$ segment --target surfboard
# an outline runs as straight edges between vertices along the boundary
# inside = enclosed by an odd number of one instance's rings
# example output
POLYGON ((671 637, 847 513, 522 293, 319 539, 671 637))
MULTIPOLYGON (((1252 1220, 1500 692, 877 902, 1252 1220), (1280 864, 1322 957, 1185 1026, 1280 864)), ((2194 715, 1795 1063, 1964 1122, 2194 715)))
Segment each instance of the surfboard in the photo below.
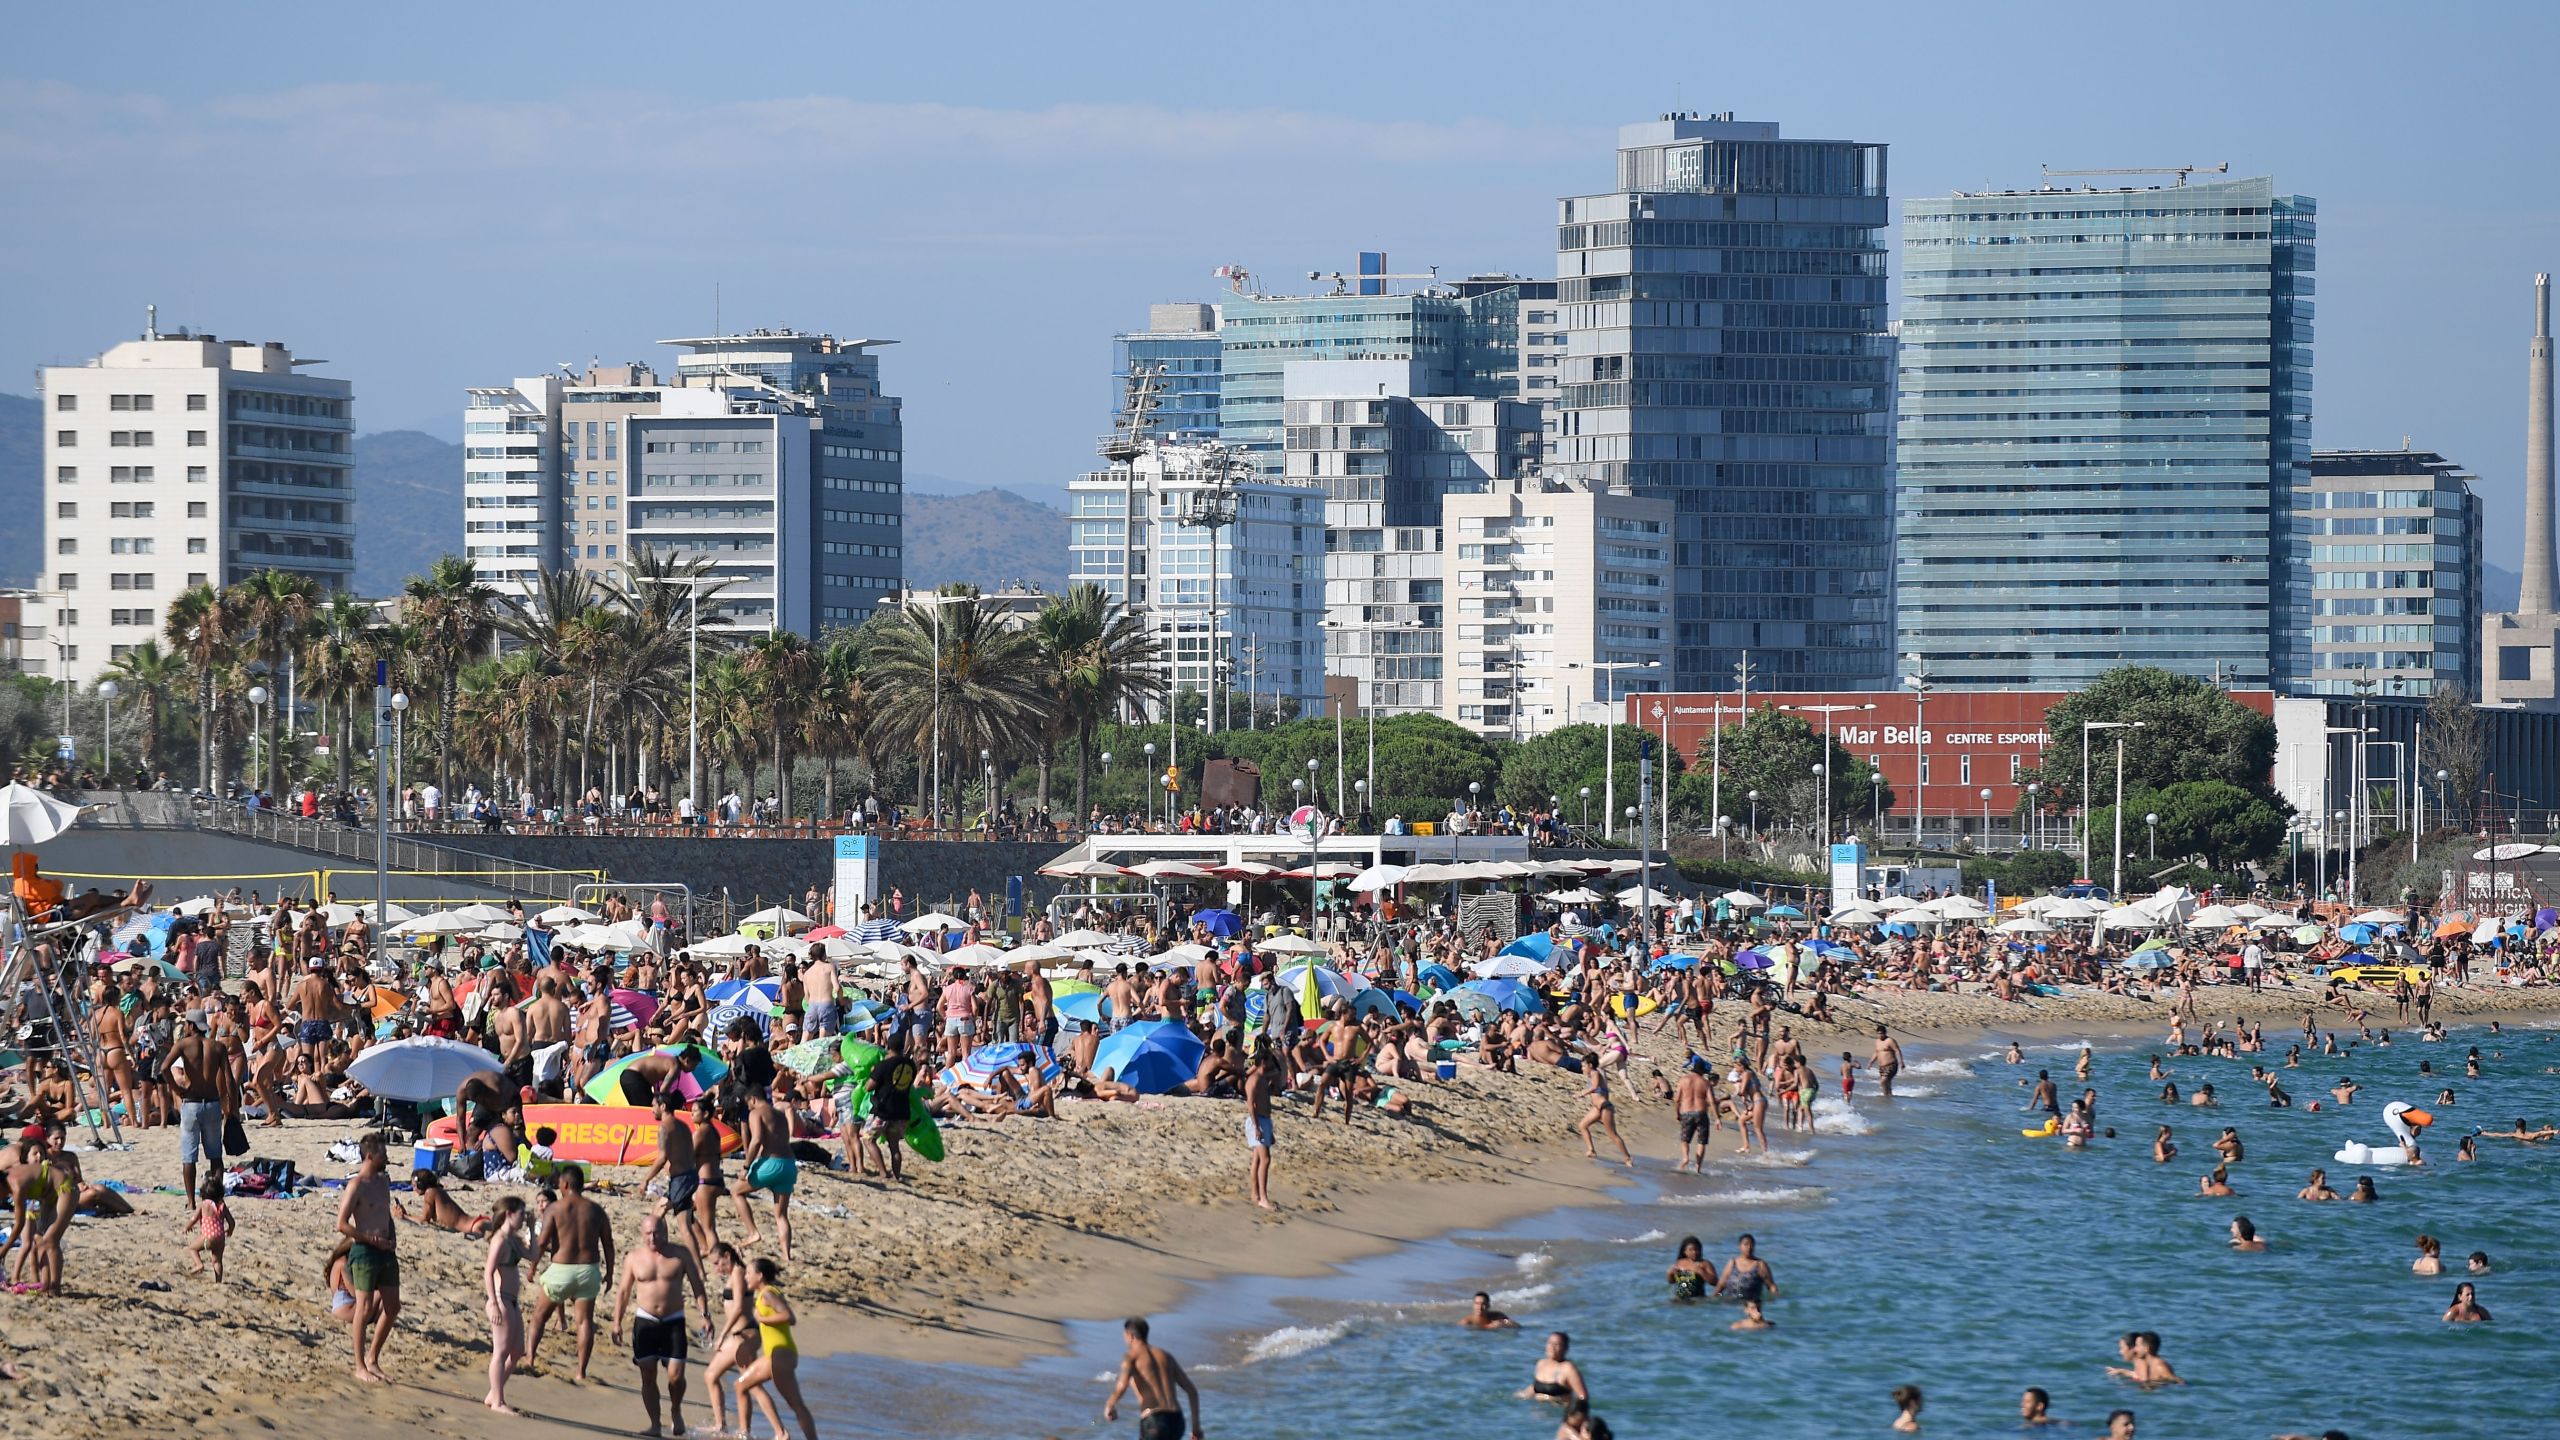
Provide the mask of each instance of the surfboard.
MULTIPOLYGON (((658 1160, 656 1116, 648 1107, 555 1104, 524 1107, 526 1132, 520 1139, 530 1145, 534 1133, 546 1127, 556 1131, 558 1138, 552 1149, 556 1158, 592 1165, 652 1166, 658 1160)), ((460 1127, 453 1116, 434 1120, 428 1128, 429 1137, 456 1141, 460 1127)), ((736 1153, 743 1139, 726 1125, 717 1125, 724 1154, 736 1153)))

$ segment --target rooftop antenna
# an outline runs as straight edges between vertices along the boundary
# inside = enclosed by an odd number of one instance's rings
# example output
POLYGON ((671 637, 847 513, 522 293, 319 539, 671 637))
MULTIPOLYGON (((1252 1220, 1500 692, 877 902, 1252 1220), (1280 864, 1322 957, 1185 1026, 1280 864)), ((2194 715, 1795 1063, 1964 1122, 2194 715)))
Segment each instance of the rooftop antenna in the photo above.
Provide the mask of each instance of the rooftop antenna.
POLYGON ((2190 165, 2167 167, 2132 167, 2075 169, 2040 166, 2042 174, 2048 177, 2057 176, 2153 175, 2164 174, 2175 175, 2175 188, 2183 188, 2191 173, 2228 174, 2228 161, 2210 166, 2190 165))

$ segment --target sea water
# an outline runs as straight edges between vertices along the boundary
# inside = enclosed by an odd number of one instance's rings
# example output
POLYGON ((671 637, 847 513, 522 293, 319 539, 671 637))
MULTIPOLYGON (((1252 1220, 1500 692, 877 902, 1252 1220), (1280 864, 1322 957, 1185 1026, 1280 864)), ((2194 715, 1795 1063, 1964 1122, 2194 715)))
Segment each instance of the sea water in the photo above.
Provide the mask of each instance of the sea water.
MULTIPOLYGON (((2481 1140, 2476 1163, 2453 1158, 2463 1134, 2560 1117, 2560 1033, 2546 1029, 2465 1027, 2433 1045, 2407 1037, 2278 1071, 2295 1107, 2274 1110, 2247 1077, 2252 1063, 2276 1069, 2298 1031, 2270 1035, 2272 1051, 2235 1060, 2164 1059, 2183 1096, 2210 1081, 2221 1106, 2163 1105, 2142 1037, 2099 1050, 2092 1077, 2107 1138, 2080 1152, 2019 1134, 2035 1070, 2075 1097, 2077 1044, 2032 1043, 2017 1066, 1995 1044, 1920 1056, 1890 1102, 1863 1075, 1852 1101, 1837 1099, 1836 1054, 1819 1059, 1827 1094, 1810 1131, 1772 1127, 1772 1152, 1736 1157, 1724 1132, 1703 1178, 1645 1165, 1623 1203, 1556 1212, 1505 1232, 1433 1242, 1314 1281, 1223 1281, 1157 1322, 1156 1339, 1185 1359, 1205 1393, 1211 1434, 1260 1440, 1413 1440, 1450 1435, 1548 1440, 1556 1411, 1518 1398, 1549 1330, 1567 1331, 1601 1414, 1620 1437, 1731 1434, 1774 1440, 1885 1432, 1898 1384, 1924 1390, 1926 1435, 2015 1435, 2020 1391, 2041 1385, 2073 1434, 2099 1432, 2110 1409, 2133 1408, 2144 1436, 2223 1440, 2338 1427, 2353 1436, 2560 1437, 2560 1144, 2481 1140), (1734 1306, 1672 1303, 1663 1276, 1680 1237, 1695 1234, 1719 1263, 1747 1230, 1775 1271, 1774 1330, 1731 1332, 1734 1306), (2346 1141, 2392 1144, 2380 1111, 2396 1098, 2433 1112, 2423 1169, 2348 1166, 2331 1158, 2346 1141), (2146 1391, 2103 1374, 2128 1330, 2159 1331, 2165 1356, 2189 1384, 2146 1391), (2247 1147, 2227 1199, 2196 1194, 2225 1124, 2247 1147), (1518 1333, 1470 1333, 1454 1323, 1477 1287, 1520 1320, 1518 1333), (2316 1165, 2342 1194, 2371 1174, 2381 1202, 2308 1204, 2293 1197, 2316 1165), (2438 1319, 2461 1280, 2473 1279, 2494 1323, 2449 1326, 2438 1319), (2445 1274, 2418 1278, 2408 1268, 2421 1232, 2442 1240, 2445 1274), (2251 1217, 2270 1250, 2233 1253, 2226 1232, 2235 1215, 2251 1217), (2158 1124, 2173 1125, 2179 1156, 2155 1165, 2151 1142, 2158 1124), (2327 1093, 2341 1074, 2366 1087, 2342 1108, 2327 1093), (2491 1256, 2490 1274, 2463 1274, 2471 1251, 2491 1256), (2485 1074, 2462 1073, 2477 1044, 2485 1074)), ((1074 1354, 1008 1374, 955 1366, 831 1369, 812 1395, 868 1393, 851 1433, 902 1433, 882 1387, 932 1406, 936 1434, 1117 1434, 1097 1417, 1118 1346, 1117 1325, 1077 1326, 1074 1354)))

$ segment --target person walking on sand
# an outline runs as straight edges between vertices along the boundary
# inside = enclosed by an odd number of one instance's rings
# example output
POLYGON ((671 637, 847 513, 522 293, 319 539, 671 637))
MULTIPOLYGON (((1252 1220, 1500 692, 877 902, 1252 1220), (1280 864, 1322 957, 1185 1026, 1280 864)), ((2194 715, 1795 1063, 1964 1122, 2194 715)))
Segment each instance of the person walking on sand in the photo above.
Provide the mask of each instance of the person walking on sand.
POLYGON ((1627 1167, 1633 1169, 1632 1156, 1615 1126, 1615 1108, 1604 1072, 1600 1066, 1594 1064, 1590 1069, 1590 1084, 1580 1094, 1591 1101, 1590 1109, 1576 1126, 1577 1133, 1585 1140, 1587 1158, 1599 1159, 1591 1134, 1592 1127, 1596 1124, 1602 1127, 1619 1150, 1627 1167))
POLYGON ((642 1399, 649 1423, 643 1437, 661 1435, 660 1370, 666 1377, 666 1434, 681 1436, 687 1432, 682 1418, 689 1333, 682 1301, 688 1287, 707 1316, 710 1306, 699 1268, 689 1251, 668 1248, 665 1210, 651 1213, 642 1225, 639 1243, 625 1258, 618 1294, 612 1336, 618 1345, 623 1339, 627 1317, 636 1311, 639 1323, 631 1329, 634 1361, 640 1373, 642 1399))
POLYGON ((577 1381, 584 1383, 588 1377, 595 1334, 594 1305, 603 1292, 605 1275, 614 1262, 610 1220, 601 1207, 585 1196, 585 1169, 570 1163, 558 1171, 560 1191, 543 1216, 542 1246, 549 1263, 536 1278, 542 1294, 537 1303, 532 1330, 525 1348, 528 1371, 538 1366, 539 1347, 552 1314, 565 1310, 575 1326, 578 1351, 577 1381))
POLYGON ((227 1206, 223 1176, 217 1173, 208 1177, 183 1227, 197 1232, 189 1247, 194 1260, 193 1274, 204 1274, 209 1257, 213 1279, 218 1285, 224 1281, 224 1253, 235 1221, 227 1206))
POLYGON ((522 1196, 510 1195, 502 1198, 493 1214, 491 1237, 484 1262, 484 1301, 491 1328, 491 1357, 488 1369, 489 1389, 483 1405, 502 1414, 515 1414, 504 1398, 506 1380, 524 1354, 524 1330, 519 1298, 522 1267, 536 1252, 524 1233, 526 1210, 522 1196))
MULTIPOLYGON (((725 1419, 727 1394, 722 1385, 724 1375, 747 1368, 761 1351, 753 1318, 753 1295, 746 1263, 734 1245, 719 1241, 711 1251, 711 1267, 721 1278, 724 1297, 719 1315, 707 1318, 709 1352, 704 1369, 704 1384, 709 1396, 711 1418, 703 1434, 729 1434, 725 1419)), ((749 1421, 742 1408, 739 1419, 742 1430, 749 1421)))
POLYGON ((742 1155, 746 1163, 743 1174, 731 1183, 731 1193, 742 1225, 746 1228, 745 1245, 754 1246, 762 1243, 747 1198, 759 1189, 770 1195, 778 1247, 784 1264, 790 1262, 792 1234, 787 1206, 800 1174, 793 1151, 789 1123, 764 1090, 750 1088, 745 1095, 746 1114, 742 1155))
POLYGON ((1185 1409, 1175 1399, 1177 1389, 1189 1404, 1188 1440, 1201 1440, 1204 1435, 1200 1394, 1177 1360, 1166 1351, 1149 1343, 1149 1323, 1140 1316, 1124 1321, 1124 1357, 1103 1409, 1104 1422, 1116 1422, 1118 1401, 1123 1394, 1133 1394, 1140 1405, 1138 1440, 1182 1440, 1185 1435, 1185 1409))
POLYGON ((763 1352, 736 1378, 732 1393, 739 1416, 739 1436, 744 1437, 750 1428, 747 1405, 750 1394, 773 1429, 775 1440, 789 1440, 769 1390, 778 1390, 800 1423, 803 1440, 817 1440, 817 1427, 796 1380, 797 1353, 793 1330, 797 1318, 779 1284, 780 1270, 773 1260, 760 1257, 752 1262, 753 1315, 763 1352))
POLYGON ((349 1282, 357 1298, 351 1322, 355 1378, 373 1384, 388 1383, 379 1366, 381 1353, 401 1308, 399 1264, 387 1176, 387 1145, 382 1131, 370 1131, 359 1142, 360 1164, 357 1174, 346 1186, 337 1215, 338 1232, 351 1242, 347 1263, 349 1282))
POLYGON ((1258 1044, 1241 1088, 1249 1110, 1244 1124, 1249 1156, 1249 1181, 1252 1203, 1267 1211, 1275 1209, 1269 1197, 1269 1184, 1275 1135, 1272 1100, 1280 1088, 1282 1079, 1277 1061, 1267 1043, 1258 1044))

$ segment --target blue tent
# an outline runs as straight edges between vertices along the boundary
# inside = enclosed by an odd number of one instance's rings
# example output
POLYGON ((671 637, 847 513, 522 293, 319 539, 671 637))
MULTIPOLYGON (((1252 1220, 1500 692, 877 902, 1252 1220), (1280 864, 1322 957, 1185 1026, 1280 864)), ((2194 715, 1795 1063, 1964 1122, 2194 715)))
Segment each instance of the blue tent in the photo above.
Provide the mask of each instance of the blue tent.
POLYGON ((1107 1069, 1120 1082, 1146 1093, 1167 1093, 1196 1076, 1204 1054, 1200 1040, 1184 1025, 1170 1021, 1139 1021, 1105 1039, 1096 1051, 1092 1069, 1098 1075, 1107 1069))

